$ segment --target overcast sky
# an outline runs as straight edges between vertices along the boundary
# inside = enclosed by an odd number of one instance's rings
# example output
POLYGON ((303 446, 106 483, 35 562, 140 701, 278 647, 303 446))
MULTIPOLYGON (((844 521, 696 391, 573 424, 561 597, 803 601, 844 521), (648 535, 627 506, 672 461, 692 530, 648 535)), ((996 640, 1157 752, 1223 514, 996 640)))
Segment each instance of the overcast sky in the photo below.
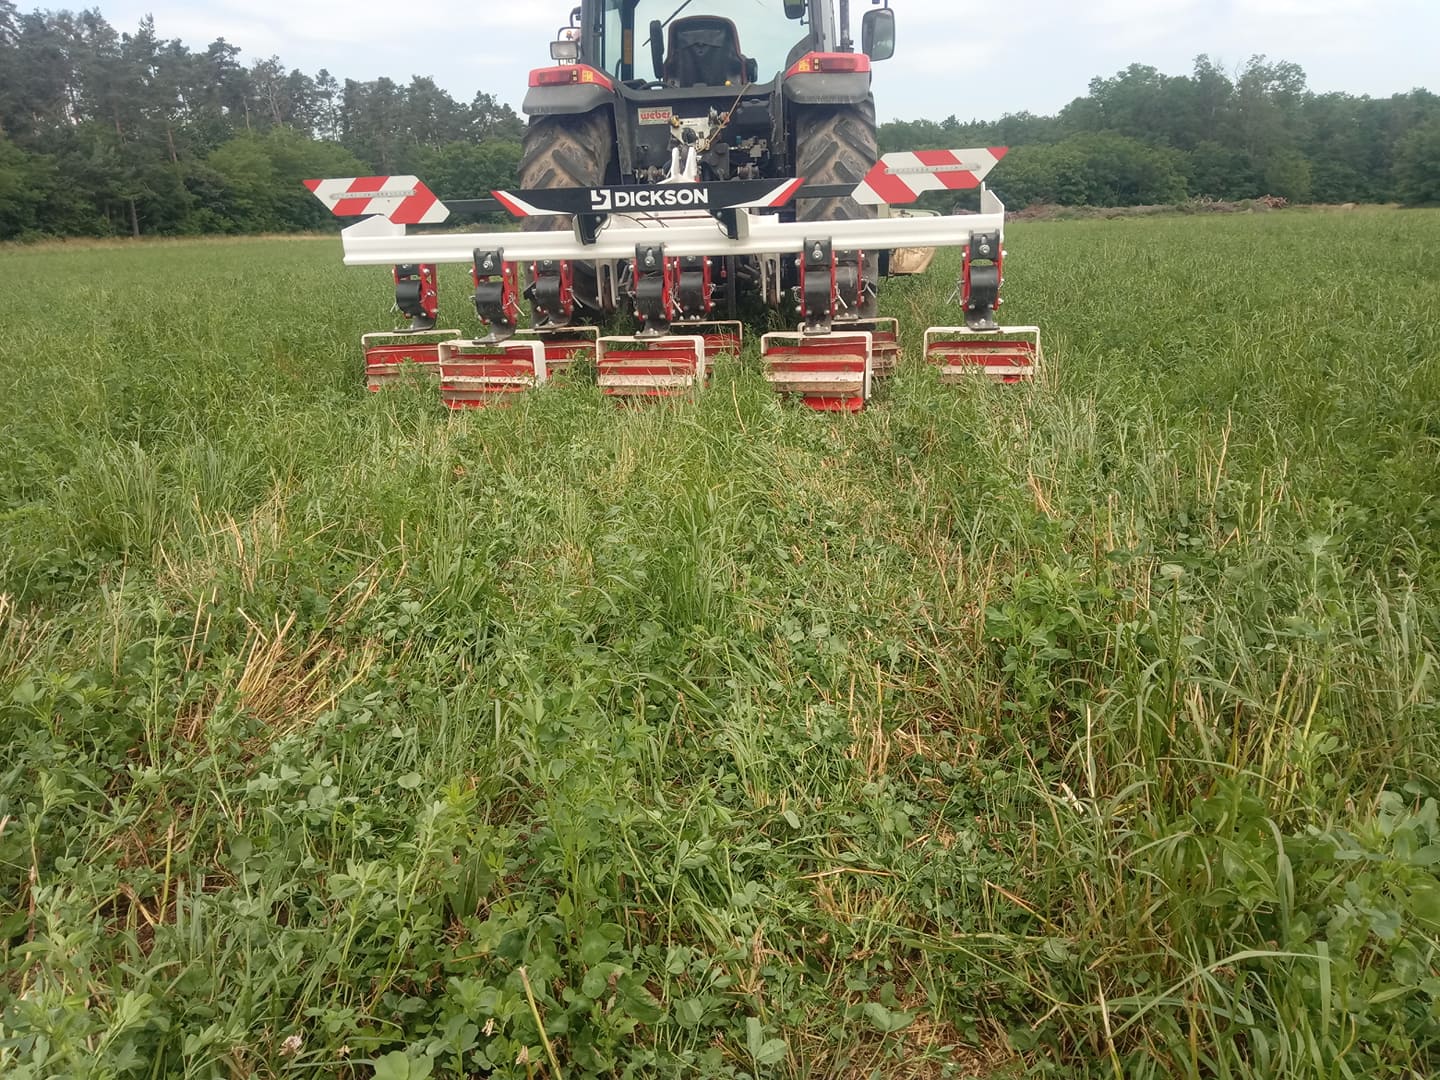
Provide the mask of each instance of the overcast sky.
MULTIPOLYGON (((1300 63, 1312 88, 1383 96, 1421 86, 1440 92, 1440 0, 1001 0, 992 7, 974 0, 891 0, 899 22, 899 55, 876 69, 876 95, 882 118, 995 118, 1005 112, 1053 113, 1086 90, 1088 80, 1140 61, 1172 74, 1188 73, 1195 55, 1208 52, 1233 71, 1254 53, 1300 63)), ((155 16, 159 36, 180 38, 197 50, 220 35, 241 48, 247 62, 273 55, 311 74, 324 66, 339 78, 408 80, 426 74, 463 101, 484 90, 519 107, 529 69, 549 62, 547 43, 573 6, 568 0, 436 0, 409 5, 386 0, 349 0, 342 5, 273 0, 97 0, 105 16, 121 31, 132 30, 147 11, 155 16)), ((763 0, 700 0, 695 6, 713 11, 763 0)))

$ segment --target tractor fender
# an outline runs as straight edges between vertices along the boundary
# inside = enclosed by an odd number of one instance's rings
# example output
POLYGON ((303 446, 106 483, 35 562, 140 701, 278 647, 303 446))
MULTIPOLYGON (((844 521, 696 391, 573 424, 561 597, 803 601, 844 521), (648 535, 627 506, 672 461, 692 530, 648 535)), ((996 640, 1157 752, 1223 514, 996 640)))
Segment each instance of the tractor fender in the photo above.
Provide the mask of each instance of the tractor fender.
POLYGON ((867 72, 838 72, 834 73, 812 73, 789 77, 783 84, 783 92, 786 100, 798 105, 855 104, 866 101, 871 93, 871 74, 867 72))
POLYGON ((572 85, 530 87, 522 103, 522 111, 529 116, 571 115, 588 113, 607 105, 613 106, 615 99, 613 91, 594 85, 572 85))

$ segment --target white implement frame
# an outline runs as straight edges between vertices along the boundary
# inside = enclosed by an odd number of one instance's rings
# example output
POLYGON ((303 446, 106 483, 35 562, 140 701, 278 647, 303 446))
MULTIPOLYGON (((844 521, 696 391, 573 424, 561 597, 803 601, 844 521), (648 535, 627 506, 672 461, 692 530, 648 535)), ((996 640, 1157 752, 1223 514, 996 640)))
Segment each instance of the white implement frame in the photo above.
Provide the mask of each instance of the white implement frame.
POLYGON ((735 211, 736 237, 732 239, 717 221, 706 221, 691 215, 671 218, 613 215, 592 245, 582 243, 577 232, 433 233, 408 235, 405 227, 376 216, 341 231, 345 266, 421 264, 470 264, 477 248, 502 248, 507 261, 582 260, 603 262, 632 260, 638 244, 664 243, 667 257, 704 256, 774 256, 801 253, 806 241, 828 236, 836 250, 876 251, 910 247, 964 247, 975 232, 1004 233, 1005 205, 989 189, 981 188, 982 213, 973 215, 786 223, 771 215, 756 214, 743 209, 735 211))

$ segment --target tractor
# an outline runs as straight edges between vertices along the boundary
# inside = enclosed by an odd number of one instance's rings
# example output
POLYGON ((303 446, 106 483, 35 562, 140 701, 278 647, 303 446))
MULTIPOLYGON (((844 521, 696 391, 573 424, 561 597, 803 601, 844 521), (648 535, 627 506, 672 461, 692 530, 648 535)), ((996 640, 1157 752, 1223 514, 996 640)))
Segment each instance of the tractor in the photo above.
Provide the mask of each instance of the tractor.
POLYGON ((409 327, 363 341, 372 390, 412 362, 438 374, 445 404, 458 409, 502 403, 565 372, 577 357, 593 359, 603 392, 625 400, 682 396, 704 390, 716 353, 740 353, 745 331, 742 309, 763 303, 789 328, 762 336, 761 363, 775 391, 820 411, 860 411, 901 358, 899 322, 877 314, 880 280, 906 271, 891 254, 953 245, 964 249, 958 297, 964 325, 932 328, 925 336, 925 356, 949 382, 980 374, 1005 383, 1029 380, 1041 361, 1038 329, 1000 327, 997 321, 1003 266, 1004 207, 982 182, 1005 148, 878 155, 872 65, 895 55, 896 20, 887 0, 873 0, 855 27, 849 0, 582 0, 550 44, 551 64, 532 70, 522 108, 529 117, 516 191, 494 191, 493 200, 523 222, 517 234, 407 234, 407 227, 444 221, 447 208, 414 176, 306 182, 340 216, 366 218, 343 233, 347 265, 393 265, 398 309, 413 319, 409 327), (482 338, 438 329, 437 263, 469 262, 482 338), (969 216, 917 216, 900 209, 927 190, 960 190, 981 188, 981 213, 969 216), (636 333, 605 336, 596 325, 633 313, 636 333))
MULTIPOLYGON (((842 192, 816 197, 803 193, 781 212, 782 221, 874 219, 878 207, 859 204, 850 195, 878 158, 871 64, 891 58, 895 50, 895 16, 887 6, 865 13, 859 50, 852 36, 849 0, 840 0, 838 21, 831 0, 794 0, 724 4, 725 14, 695 13, 694 0, 585 0, 550 47, 559 66, 532 71, 522 110, 530 117, 518 179, 522 189, 597 188, 607 184, 656 185, 675 180, 722 181, 803 177, 811 187, 841 186, 842 192)), ((712 272, 722 282, 726 318, 735 319, 741 277, 752 286, 759 281, 760 267, 732 260, 712 272)), ((861 314, 874 317, 875 282, 884 269, 877 265, 866 275, 861 314)), ((607 309, 589 273, 576 289, 591 310, 607 309)), ((527 228, 568 228, 565 218, 530 217, 527 228)))

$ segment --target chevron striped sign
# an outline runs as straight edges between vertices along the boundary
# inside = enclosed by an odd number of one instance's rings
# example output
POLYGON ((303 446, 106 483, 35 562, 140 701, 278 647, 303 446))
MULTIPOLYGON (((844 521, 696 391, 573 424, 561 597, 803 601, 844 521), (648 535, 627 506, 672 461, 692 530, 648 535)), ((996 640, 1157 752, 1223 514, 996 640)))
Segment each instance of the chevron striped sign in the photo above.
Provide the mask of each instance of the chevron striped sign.
POLYGON ((373 177, 305 180, 304 185, 338 217, 360 217, 381 215, 400 225, 436 224, 444 222, 449 216, 449 209, 416 176, 380 176, 373 177))
POLYGON ((884 155, 853 193, 855 202, 871 205, 913 203, 926 191, 965 190, 977 188, 1007 152, 1005 146, 964 150, 900 152, 884 155))

